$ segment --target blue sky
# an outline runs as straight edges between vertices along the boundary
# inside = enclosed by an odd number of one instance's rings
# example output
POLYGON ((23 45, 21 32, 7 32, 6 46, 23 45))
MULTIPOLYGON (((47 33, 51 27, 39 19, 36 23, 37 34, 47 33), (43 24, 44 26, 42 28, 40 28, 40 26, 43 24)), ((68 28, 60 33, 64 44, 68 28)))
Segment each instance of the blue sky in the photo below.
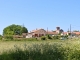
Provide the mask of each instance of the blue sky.
POLYGON ((67 31, 71 23, 72 27, 72 30, 80 30, 80 0, 0 0, 0 34, 2 34, 3 29, 7 26, 13 24, 17 24, 22 25, 24 24, 27 28, 29 31, 37 28, 42 28, 46 29, 48 27, 49 30, 55 30, 56 28, 56 26, 60 26, 64 31, 67 31))

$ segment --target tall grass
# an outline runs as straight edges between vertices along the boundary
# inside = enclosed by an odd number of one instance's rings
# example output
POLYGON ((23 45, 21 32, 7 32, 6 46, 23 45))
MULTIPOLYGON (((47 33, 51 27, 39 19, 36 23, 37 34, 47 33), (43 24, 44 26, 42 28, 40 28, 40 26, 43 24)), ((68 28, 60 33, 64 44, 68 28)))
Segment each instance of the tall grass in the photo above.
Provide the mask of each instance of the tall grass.
POLYGON ((70 41, 54 41, 56 42, 52 41, 48 41, 34 42, 30 42, 30 44, 25 44, 27 43, 23 44, 23 48, 20 48, 22 47, 18 45, 14 45, 14 48, 16 49, 12 49, 2 53, 1 55, 0 53, 0 60, 80 60, 80 41, 78 40, 79 41, 74 41, 68 40, 70 41))

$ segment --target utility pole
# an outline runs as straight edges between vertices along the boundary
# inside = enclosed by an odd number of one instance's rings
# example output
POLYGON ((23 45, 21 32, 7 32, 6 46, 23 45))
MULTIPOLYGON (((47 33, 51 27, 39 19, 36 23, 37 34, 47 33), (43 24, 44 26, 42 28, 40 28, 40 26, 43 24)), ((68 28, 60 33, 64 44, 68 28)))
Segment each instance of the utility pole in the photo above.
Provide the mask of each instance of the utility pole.
POLYGON ((70 33, 72 37, 71 27, 71 23, 70 25, 70 33))
POLYGON ((71 23, 70 25, 70 34, 71 32, 71 23))

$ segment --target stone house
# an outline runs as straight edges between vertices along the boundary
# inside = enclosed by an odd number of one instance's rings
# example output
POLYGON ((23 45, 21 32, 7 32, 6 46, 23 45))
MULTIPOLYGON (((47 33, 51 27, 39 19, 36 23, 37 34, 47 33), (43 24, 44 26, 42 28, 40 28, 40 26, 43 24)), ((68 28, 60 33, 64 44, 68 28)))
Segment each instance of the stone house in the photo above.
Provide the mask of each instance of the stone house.
POLYGON ((61 29, 59 28, 61 27, 57 27, 57 30, 53 31, 50 31, 42 29, 43 28, 39 29, 33 30, 28 33, 24 33, 22 34, 24 38, 30 38, 35 37, 39 37, 47 35, 47 34, 53 36, 53 35, 57 35, 61 32, 62 34, 63 30, 61 29))
POLYGON ((30 31, 32 32, 26 33, 21 34, 26 38, 39 37, 47 35, 46 34, 46 30, 42 29, 38 29, 34 30, 30 31))

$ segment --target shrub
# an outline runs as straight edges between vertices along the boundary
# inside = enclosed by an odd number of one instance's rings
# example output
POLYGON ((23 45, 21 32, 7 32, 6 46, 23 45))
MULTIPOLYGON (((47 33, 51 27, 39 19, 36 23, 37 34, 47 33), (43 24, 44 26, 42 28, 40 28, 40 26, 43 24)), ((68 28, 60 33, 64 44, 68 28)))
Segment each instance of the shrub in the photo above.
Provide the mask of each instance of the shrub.
POLYGON ((46 38, 47 37, 43 36, 42 35, 41 40, 46 40, 46 38))
POLYGON ((68 38, 68 35, 63 36, 66 38, 68 38))
POLYGON ((66 36, 62 35, 61 38, 63 38, 68 39, 68 35, 64 35, 66 36))
POLYGON ((8 39, 13 40, 13 36, 9 35, 8 35, 4 37, 6 38, 4 39, 8 39))
POLYGON ((66 46, 68 45, 67 42, 65 47, 64 45, 66 44, 62 43, 55 43, 53 44, 45 43, 41 42, 43 43, 38 44, 40 43, 31 44, 33 45, 29 44, 31 45, 26 45, 25 43, 24 47, 25 45, 24 50, 21 50, 20 47, 16 46, 18 45, 13 46, 17 49, 13 50, 11 50, 8 52, 7 52, 0 54, 0 60, 80 60, 80 50, 78 49, 76 49, 72 47, 72 49, 70 46, 66 46))
POLYGON ((80 50, 75 50, 69 54, 69 60, 80 60, 80 50))
POLYGON ((53 39, 60 39, 61 36, 59 35, 55 36, 53 36, 53 39))
POLYGON ((53 38, 49 35, 47 35, 48 40, 49 39, 51 39, 53 38))
POLYGON ((2 37, 0 37, 0 40, 2 40, 2 37))
POLYGON ((0 35, 0 40, 2 40, 2 35, 0 35))

